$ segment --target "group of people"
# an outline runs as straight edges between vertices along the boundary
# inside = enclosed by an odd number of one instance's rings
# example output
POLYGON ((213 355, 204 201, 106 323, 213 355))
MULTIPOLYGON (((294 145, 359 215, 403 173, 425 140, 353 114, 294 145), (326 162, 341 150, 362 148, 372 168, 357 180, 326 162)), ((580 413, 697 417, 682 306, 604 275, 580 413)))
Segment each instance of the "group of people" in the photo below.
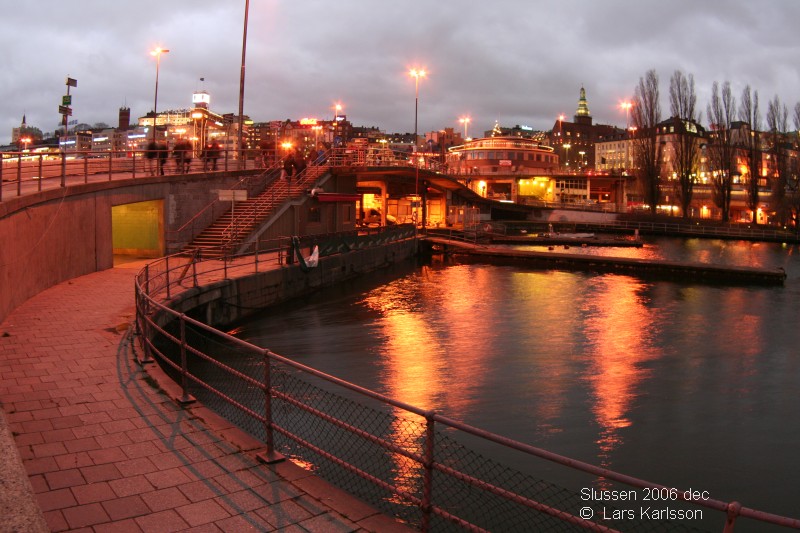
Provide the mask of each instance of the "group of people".
POLYGON ((325 153, 322 149, 317 152, 315 153, 312 152, 308 157, 304 157, 300 151, 296 151, 288 155, 283 161, 282 179, 291 180, 293 175, 298 176, 307 166, 323 164, 325 160, 325 153))
MULTIPOLYGON (((169 148, 166 142, 151 141, 147 146, 145 156, 148 162, 148 169, 151 176, 165 174, 166 164, 169 158, 169 148)), ((175 161, 176 173, 189 173, 194 149, 190 140, 179 139, 173 146, 172 155, 175 161)), ((203 170, 217 171, 217 161, 221 154, 221 145, 215 140, 206 144, 200 154, 203 164, 203 170)))

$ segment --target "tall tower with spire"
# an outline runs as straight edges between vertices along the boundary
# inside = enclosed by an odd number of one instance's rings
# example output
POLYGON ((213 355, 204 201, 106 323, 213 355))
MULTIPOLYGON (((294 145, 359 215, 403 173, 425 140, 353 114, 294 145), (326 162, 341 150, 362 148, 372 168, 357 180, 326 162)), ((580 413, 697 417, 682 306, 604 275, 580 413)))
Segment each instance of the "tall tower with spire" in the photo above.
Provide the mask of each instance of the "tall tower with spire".
POLYGON ((592 119, 588 104, 586 97, 586 92, 584 87, 582 86, 580 90, 580 94, 578 108, 574 116, 574 120, 576 124, 587 125, 592 125, 592 119))

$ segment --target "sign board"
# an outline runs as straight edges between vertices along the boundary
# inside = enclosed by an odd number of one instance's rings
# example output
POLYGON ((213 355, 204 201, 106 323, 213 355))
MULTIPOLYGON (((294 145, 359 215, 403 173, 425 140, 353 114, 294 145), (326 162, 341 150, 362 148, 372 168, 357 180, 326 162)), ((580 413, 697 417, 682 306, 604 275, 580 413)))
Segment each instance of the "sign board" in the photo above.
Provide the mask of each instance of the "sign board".
POLYGON ((72 112, 71 108, 61 105, 63 106, 59 106, 59 113, 66 116, 71 116, 72 112))
POLYGON ((503 160, 499 160, 499 165, 502 166, 512 166, 512 161, 510 160, 505 159, 503 160))
POLYGON ((67 77, 66 84, 67 86, 72 87, 77 87, 77 80, 72 78, 67 77))
POLYGON ((62 105, 65 106, 70 106, 72 97, 71 95, 63 95, 62 98, 62 105))
POLYGON ((243 201, 247 200, 247 190, 218 190, 219 200, 222 201, 243 201))

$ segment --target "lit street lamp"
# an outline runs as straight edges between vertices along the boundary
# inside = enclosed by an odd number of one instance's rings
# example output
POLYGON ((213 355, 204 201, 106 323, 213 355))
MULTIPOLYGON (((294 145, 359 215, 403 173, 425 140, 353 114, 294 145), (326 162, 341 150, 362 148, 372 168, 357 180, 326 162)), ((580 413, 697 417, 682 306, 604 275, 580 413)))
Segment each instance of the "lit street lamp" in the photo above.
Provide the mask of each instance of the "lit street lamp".
POLYGON ((568 153, 569 155, 569 149, 571 148, 571 144, 569 143, 564 143, 563 146, 565 150, 565 166, 569 167, 569 158, 568 153))
POLYGON ((625 101, 620 104, 620 108, 625 110, 626 114, 626 131, 629 127, 629 116, 630 108, 631 110, 633 104, 629 101, 625 101))
POLYGON ((159 76, 160 60, 161 54, 170 52, 168 50, 159 47, 152 51, 151 50, 151 55, 155 56, 157 61, 156 68, 155 91, 154 104, 154 108, 153 110, 154 114, 153 133, 152 138, 154 143, 156 139, 157 111, 158 85, 159 76))
POLYGON ((468 117, 463 117, 459 119, 460 120, 458 121, 464 125, 464 139, 467 140, 468 138, 468 125, 472 118, 468 117))
POLYGON ((417 146, 418 140, 417 136, 418 130, 418 112, 419 90, 419 79, 426 77, 426 73, 424 69, 411 69, 409 73, 415 80, 415 113, 414 136, 414 142, 415 152, 417 146))
POLYGON ((244 160, 243 135, 244 120, 243 115, 245 80, 245 69, 246 49, 249 7, 249 0, 245 0, 244 18, 242 44, 242 53, 240 75, 240 87, 238 107, 238 131, 237 133, 238 165, 241 170, 244 160))
POLYGON ((24 145, 23 151, 27 151, 28 149, 29 144, 32 142, 32 138, 28 136, 24 136, 26 137, 21 137, 19 140, 20 143, 24 145))
POLYGON ((415 111, 413 147, 414 161, 416 177, 415 178, 415 195, 418 203, 420 201, 419 188, 419 162, 416 154, 418 141, 418 112, 419 90, 419 79, 425 77, 426 73, 424 69, 411 69, 409 73, 415 80, 415 111))

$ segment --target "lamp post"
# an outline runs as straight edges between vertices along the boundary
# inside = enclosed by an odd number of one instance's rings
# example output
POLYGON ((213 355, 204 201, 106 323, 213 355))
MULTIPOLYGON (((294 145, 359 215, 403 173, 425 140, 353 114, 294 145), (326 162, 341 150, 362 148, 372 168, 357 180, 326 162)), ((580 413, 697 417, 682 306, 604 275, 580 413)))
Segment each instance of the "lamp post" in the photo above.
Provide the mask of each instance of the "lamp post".
POLYGON ((339 113, 343 108, 340 103, 335 103, 333 107, 334 113, 333 129, 331 141, 331 147, 336 147, 336 139, 339 133, 338 126, 338 119, 339 113))
POLYGON ((241 170, 242 164, 244 152, 243 145, 243 127, 244 123, 243 116, 244 92, 245 84, 245 66, 246 48, 249 6, 249 0, 245 0, 244 21, 243 28, 242 51, 240 78, 239 105, 238 110, 238 137, 237 141, 238 147, 238 165, 241 170))
POLYGON ((152 141, 156 142, 157 110, 158 86, 159 77, 160 61, 161 55, 170 51, 167 49, 163 49, 158 46, 155 50, 151 51, 151 55, 155 56, 157 61, 156 66, 155 90, 154 103, 154 119, 152 141))
POLYGON ((468 140, 468 125, 472 118, 468 117, 463 117, 459 119, 459 122, 463 124, 464 126, 464 140, 468 140))
POLYGON ((415 171, 415 195, 418 203, 420 201, 419 190, 419 162, 416 154, 418 141, 418 112, 419 90, 419 79, 425 77, 426 73, 424 69, 411 69, 409 72, 410 76, 415 79, 415 112, 414 127, 413 148, 415 171))
POLYGON ((569 168, 569 158, 568 156, 569 152, 570 147, 571 149, 571 144, 569 143, 564 143, 563 146, 565 150, 565 166, 569 168))
POLYGON ((414 142, 415 152, 417 146, 418 140, 417 136, 418 128, 418 112, 419 90, 419 82, 420 78, 424 78, 426 75, 425 69, 411 69, 409 73, 415 80, 415 111, 414 134, 414 142))
POLYGON ((626 130, 629 126, 629 116, 630 108, 631 110, 633 104, 629 101, 625 101, 625 102, 620 103, 620 108, 625 110, 626 114, 626 130))

